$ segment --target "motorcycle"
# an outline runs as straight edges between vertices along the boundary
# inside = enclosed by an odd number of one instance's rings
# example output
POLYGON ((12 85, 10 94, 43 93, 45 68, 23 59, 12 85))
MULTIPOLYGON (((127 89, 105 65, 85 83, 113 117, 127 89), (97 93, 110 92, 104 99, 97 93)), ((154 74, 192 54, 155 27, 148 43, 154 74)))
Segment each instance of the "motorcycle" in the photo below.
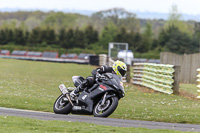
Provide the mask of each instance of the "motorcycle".
MULTIPOLYGON (((109 73, 105 73, 101 75, 100 75, 96 78, 96 82, 93 85, 93 86, 84 90, 76 97, 71 97, 69 92, 73 91, 74 87, 70 87, 66 88, 64 84, 59 85, 59 88, 62 94, 57 98, 54 104, 53 109, 56 114, 70 114, 68 113, 77 114, 92 115, 92 114, 96 117, 107 117, 112 114, 115 110, 117 108, 119 99, 123 98, 125 95, 125 91, 124 89, 122 80, 115 74, 109 73)), ((84 79, 83 77, 79 76, 73 76, 72 79, 75 87, 77 87, 81 84, 84 79)))

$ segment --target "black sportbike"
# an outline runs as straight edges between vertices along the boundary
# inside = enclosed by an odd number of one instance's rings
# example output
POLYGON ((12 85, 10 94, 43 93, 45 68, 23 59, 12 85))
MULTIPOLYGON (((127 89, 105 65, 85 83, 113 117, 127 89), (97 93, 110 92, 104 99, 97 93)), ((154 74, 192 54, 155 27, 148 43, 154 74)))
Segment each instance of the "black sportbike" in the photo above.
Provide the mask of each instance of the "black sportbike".
MULTIPOLYGON (((92 87, 84 90, 85 91, 82 91, 78 97, 72 97, 71 98, 70 93, 74 88, 72 87, 66 88, 64 84, 60 84, 59 88, 62 93, 56 100, 54 104, 53 109, 56 114, 70 114, 68 113, 77 114, 81 114, 92 115, 92 114, 96 117, 107 117, 113 113, 117 107, 118 105, 118 100, 125 96, 125 93, 122 81, 116 74, 108 73, 104 73, 96 78, 96 81, 92 87)), ((77 87, 81 84, 84 79, 83 77, 79 76, 74 76, 72 77, 74 84, 74 86, 77 87)))

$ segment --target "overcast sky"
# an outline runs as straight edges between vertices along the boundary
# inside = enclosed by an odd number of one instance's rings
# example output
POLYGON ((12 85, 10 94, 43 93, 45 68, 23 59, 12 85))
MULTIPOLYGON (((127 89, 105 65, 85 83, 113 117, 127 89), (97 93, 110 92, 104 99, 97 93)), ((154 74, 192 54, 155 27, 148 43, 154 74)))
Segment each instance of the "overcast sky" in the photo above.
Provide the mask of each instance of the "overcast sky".
POLYGON ((200 0, 0 0, 0 8, 11 8, 34 9, 32 8, 41 9, 55 9, 59 10, 68 9, 78 9, 91 10, 96 11, 103 10, 115 7, 119 7, 124 8, 127 10, 136 11, 144 11, 155 12, 168 13, 171 8, 173 4, 177 5, 178 9, 180 13, 193 14, 200 14, 200 0))

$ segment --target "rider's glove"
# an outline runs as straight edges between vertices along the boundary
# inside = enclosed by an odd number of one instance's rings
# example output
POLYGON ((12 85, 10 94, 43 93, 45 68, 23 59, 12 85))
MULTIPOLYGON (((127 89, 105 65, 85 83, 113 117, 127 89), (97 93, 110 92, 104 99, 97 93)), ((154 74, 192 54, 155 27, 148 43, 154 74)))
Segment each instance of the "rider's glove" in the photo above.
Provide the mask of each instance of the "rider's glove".
POLYGON ((101 67, 97 69, 97 72, 100 74, 105 73, 106 67, 107 66, 101 66, 101 67))
POLYGON ((96 74, 96 78, 99 79, 101 76, 102 75, 97 72, 96 74))
POLYGON ((103 71, 102 67, 101 69, 100 67, 98 70, 97 68, 97 73, 101 74, 103 71))

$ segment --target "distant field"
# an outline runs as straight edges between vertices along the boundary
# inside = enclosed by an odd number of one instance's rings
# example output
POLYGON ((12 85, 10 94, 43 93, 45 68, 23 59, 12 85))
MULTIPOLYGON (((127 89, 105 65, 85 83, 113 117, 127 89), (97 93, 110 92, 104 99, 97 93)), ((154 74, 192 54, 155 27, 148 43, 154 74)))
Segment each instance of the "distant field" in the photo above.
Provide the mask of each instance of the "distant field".
MULTIPOLYGON (((0 59, 0 100, 1 98, 0 106, 4 107, 8 107, 26 109, 53 112, 52 108, 55 100, 60 94, 58 87, 59 84, 63 83, 67 86, 73 86, 71 78, 74 75, 81 75, 84 77, 89 76, 91 71, 96 67, 88 65, 69 64, 42 62, 26 61, 6 59, 0 59)), ((118 107, 116 111, 110 116, 111 118, 134 119, 156 121, 170 122, 187 123, 193 123, 200 124, 200 101, 187 98, 179 96, 171 95, 160 93, 154 93, 150 91, 146 91, 140 87, 134 86, 130 84, 125 84, 126 92, 125 98, 121 99, 118 107)), ((181 90, 189 91, 194 90, 190 93, 195 93, 196 85, 181 84, 181 90)))

